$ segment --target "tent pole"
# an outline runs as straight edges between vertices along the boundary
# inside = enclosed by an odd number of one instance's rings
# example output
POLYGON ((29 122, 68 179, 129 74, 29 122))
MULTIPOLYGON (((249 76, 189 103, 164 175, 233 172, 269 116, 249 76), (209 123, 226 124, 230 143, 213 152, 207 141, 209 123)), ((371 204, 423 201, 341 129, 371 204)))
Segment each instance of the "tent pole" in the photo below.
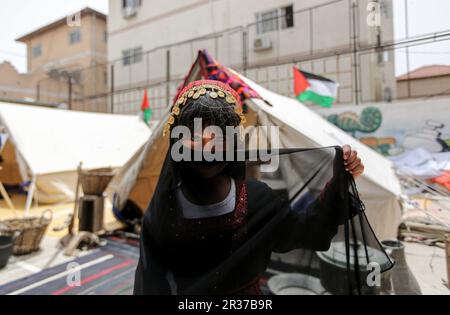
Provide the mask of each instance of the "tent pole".
POLYGON ((14 211, 14 215, 15 217, 17 216, 15 210, 14 206, 6 190, 1 182, 0 183, 0 193, 4 199, 8 207, 14 211))
POLYGON ((36 175, 33 175, 32 182, 31 182, 27 197, 25 207, 25 211, 24 216, 27 217, 29 216, 29 212, 31 207, 31 205, 33 198, 36 182, 36 175))

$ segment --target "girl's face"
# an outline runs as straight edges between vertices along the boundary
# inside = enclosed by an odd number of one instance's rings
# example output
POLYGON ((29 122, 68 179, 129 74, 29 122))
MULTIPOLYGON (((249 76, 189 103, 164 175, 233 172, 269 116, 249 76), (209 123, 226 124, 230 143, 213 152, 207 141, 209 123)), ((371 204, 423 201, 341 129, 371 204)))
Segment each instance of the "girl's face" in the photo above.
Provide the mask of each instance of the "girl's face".
MULTIPOLYGON (((183 145, 191 150, 191 152, 198 151, 203 152, 201 153, 208 152, 212 154, 218 151, 225 151, 226 147, 226 142, 224 138, 206 129, 201 133, 197 132, 193 132, 192 138, 183 140, 183 145)), ((186 164, 195 174, 203 178, 208 179, 213 178, 221 174, 226 167, 228 163, 221 161, 214 161, 210 162, 204 161, 194 161, 186 163, 186 164)))

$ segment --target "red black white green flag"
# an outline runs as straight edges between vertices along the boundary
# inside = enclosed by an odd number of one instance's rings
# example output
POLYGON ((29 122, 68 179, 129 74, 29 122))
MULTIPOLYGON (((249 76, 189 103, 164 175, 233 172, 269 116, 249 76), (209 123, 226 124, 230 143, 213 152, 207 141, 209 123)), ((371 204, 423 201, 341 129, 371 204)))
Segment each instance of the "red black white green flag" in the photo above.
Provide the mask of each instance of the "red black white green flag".
POLYGON ((152 116, 152 110, 151 110, 149 102, 147 89, 144 90, 144 95, 143 100, 141 105, 141 109, 143 116, 143 120, 144 120, 146 124, 148 124, 152 116))
POLYGON ((299 101, 304 102, 310 102, 323 107, 331 107, 335 101, 337 96, 337 92, 339 84, 331 80, 314 74, 299 70, 298 68, 294 67, 294 89, 296 97, 299 101))

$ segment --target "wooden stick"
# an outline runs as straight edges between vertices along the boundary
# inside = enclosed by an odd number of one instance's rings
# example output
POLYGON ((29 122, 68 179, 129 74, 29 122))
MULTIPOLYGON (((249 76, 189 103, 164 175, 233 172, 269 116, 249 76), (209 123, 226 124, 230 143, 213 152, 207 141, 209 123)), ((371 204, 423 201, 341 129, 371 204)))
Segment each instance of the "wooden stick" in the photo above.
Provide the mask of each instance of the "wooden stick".
POLYGON ((450 234, 450 229, 446 227, 437 225, 430 225, 412 222, 404 222, 404 223, 408 228, 418 231, 416 230, 433 233, 437 233, 446 234, 444 233, 450 234))
POLYGON ((1 182, 0 183, 0 193, 4 199, 9 208, 13 210, 14 216, 17 217, 17 214, 14 206, 11 199, 10 198, 6 190, 1 182))
POLYGON ((445 238, 446 259, 447 269, 447 287, 449 287, 450 289, 450 234, 447 234, 445 238))
POLYGON ((35 173, 32 178, 31 184, 30 184, 29 188, 25 205, 25 208, 24 217, 28 217, 29 216, 29 212, 31 207, 35 191, 36 186, 37 176, 35 173))
POLYGON ((73 235, 74 234, 73 230, 76 217, 78 212, 79 196, 79 190, 81 179, 80 179, 82 168, 82 163, 81 161, 77 169, 77 178, 76 191, 75 195, 74 208, 72 218, 68 228, 69 235, 73 235))

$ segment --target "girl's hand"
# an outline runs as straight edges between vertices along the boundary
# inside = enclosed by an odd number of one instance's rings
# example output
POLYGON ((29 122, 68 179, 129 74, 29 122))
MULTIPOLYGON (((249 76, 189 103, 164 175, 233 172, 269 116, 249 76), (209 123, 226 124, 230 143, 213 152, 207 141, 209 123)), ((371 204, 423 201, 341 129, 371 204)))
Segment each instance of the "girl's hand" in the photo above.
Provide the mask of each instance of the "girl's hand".
POLYGON ((343 156, 345 168, 348 172, 352 174, 355 179, 361 175, 364 171, 364 166, 361 161, 361 160, 358 156, 356 151, 352 149, 350 145, 344 145, 343 148, 343 156))

